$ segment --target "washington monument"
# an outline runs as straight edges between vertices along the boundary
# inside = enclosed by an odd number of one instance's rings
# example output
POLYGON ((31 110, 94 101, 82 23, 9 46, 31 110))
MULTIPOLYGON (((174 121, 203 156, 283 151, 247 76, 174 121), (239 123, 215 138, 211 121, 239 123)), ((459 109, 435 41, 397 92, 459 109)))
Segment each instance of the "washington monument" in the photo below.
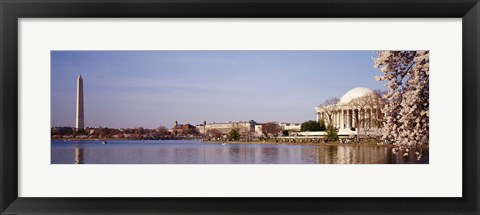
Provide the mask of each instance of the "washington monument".
POLYGON ((84 129, 84 109, 83 90, 83 80, 81 75, 79 75, 77 79, 77 89, 76 108, 76 128, 77 130, 82 129, 84 129))

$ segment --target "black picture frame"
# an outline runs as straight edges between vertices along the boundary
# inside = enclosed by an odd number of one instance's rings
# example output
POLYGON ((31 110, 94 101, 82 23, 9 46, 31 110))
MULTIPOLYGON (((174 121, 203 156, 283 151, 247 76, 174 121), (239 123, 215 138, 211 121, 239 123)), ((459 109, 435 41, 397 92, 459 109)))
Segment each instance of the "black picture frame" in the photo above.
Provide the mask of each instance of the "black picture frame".
POLYGON ((195 214, 428 214, 479 214, 479 138, 479 73, 480 5, 477 0, 288 0, 145 0, 141 1, 129 0, 110 1, 72 0, 0 0, 1 30, 0 85, 0 214, 195 214), (216 18, 235 17, 277 18, 282 17, 339 17, 352 18, 356 17, 371 18, 462 18, 462 40, 463 65, 462 78, 463 160, 463 198, 457 198, 18 198, 18 90, 18 18, 35 18, 70 17, 110 18, 129 17, 212 17, 216 18))

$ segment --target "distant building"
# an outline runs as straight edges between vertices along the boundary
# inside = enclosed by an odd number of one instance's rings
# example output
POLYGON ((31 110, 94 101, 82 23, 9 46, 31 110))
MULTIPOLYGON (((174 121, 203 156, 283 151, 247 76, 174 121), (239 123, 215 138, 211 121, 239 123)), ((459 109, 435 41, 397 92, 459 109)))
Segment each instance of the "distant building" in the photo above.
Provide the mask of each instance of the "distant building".
POLYGON ((206 131, 205 127, 207 127, 203 124, 199 124, 195 126, 197 131, 198 131, 199 134, 206 134, 206 131))
POLYGON ((293 131, 300 131, 301 129, 301 124, 299 123, 282 123, 278 124, 282 127, 282 130, 293 131))
POLYGON ((196 127, 190 124, 178 124, 178 122, 176 121, 174 126, 172 129, 172 133, 177 136, 181 135, 185 135, 194 134, 196 133, 196 127))
POLYGON ((255 127, 255 136, 261 136, 263 135, 262 128, 262 124, 256 124, 255 127))
POLYGON ((256 123, 253 119, 249 121, 240 121, 232 122, 228 121, 223 123, 214 123, 216 122, 206 124, 205 126, 205 130, 207 133, 211 130, 217 130, 221 132, 222 133, 227 133, 234 129, 238 131, 242 134, 243 133, 252 133, 255 131, 255 127, 256 123))
POLYGON ((198 133, 204 135, 206 134, 206 121, 204 121, 203 124, 199 124, 195 126, 198 133))

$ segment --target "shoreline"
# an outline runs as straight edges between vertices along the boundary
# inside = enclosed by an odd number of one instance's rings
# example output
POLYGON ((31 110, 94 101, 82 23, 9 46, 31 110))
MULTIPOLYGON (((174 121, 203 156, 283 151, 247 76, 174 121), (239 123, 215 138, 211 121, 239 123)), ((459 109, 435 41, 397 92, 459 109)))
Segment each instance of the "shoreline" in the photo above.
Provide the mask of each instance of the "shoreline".
POLYGON ((204 143, 221 144, 257 144, 278 145, 280 144, 285 145, 358 145, 381 146, 385 146, 386 144, 377 145, 377 144, 373 142, 355 143, 342 143, 335 141, 327 143, 321 142, 290 142, 278 140, 277 142, 273 141, 258 141, 260 140, 252 141, 227 141, 229 140, 221 141, 217 141, 197 139, 163 139, 153 140, 131 139, 85 139, 75 138, 73 139, 51 139, 51 141, 67 142, 72 141, 137 141, 141 142, 146 141, 167 141, 174 140, 183 141, 181 140, 187 141, 191 141, 196 140, 204 143))
POLYGON ((201 139, 110 139, 104 138, 100 139, 91 139, 75 138, 72 138, 68 139, 51 139, 51 141, 62 141, 60 142, 67 141, 65 142, 72 141, 158 141, 175 140, 200 140, 201 142, 201 139))
POLYGON ((290 142, 280 141, 278 142, 262 141, 213 141, 201 141, 205 143, 218 144, 255 144, 276 145, 289 145, 310 146, 320 146, 324 145, 331 146, 361 146, 382 147, 395 147, 395 145, 391 144, 384 144, 376 145, 378 144, 372 142, 358 143, 341 143, 337 141, 333 142, 326 143, 320 142, 321 143, 315 142, 290 142))
MULTIPOLYGON (((186 140, 190 141, 195 140, 199 141, 203 143, 214 144, 244 144, 246 145, 251 144, 274 145, 286 145, 309 146, 357 146, 378 147, 385 147, 394 148, 398 146, 391 144, 378 144, 374 142, 350 143, 341 143, 337 141, 327 143, 321 142, 292 142, 280 141, 276 142, 272 141, 211 141, 199 139, 171 139, 149 140, 127 139, 62 139, 51 139, 51 141, 67 142, 72 141, 137 141, 141 142, 146 141, 157 141, 157 142, 173 140, 186 140)), ((429 146, 427 145, 421 147, 426 147, 428 150, 429 146)))

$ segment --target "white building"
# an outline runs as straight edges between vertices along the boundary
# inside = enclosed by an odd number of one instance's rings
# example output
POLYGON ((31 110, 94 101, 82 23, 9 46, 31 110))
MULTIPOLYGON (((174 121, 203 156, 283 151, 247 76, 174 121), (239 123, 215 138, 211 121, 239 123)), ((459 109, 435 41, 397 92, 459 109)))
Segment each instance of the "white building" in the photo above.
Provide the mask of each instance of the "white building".
POLYGON ((242 134, 243 133, 250 133, 255 131, 255 128, 256 122, 252 120, 248 121, 240 121, 232 122, 228 121, 223 123, 214 123, 216 122, 209 123, 205 125, 205 132, 207 132, 214 129, 226 134, 227 133, 234 129, 238 131, 242 134))
POLYGON ((299 123, 282 123, 278 124, 282 127, 282 130, 295 131, 300 131, 301 129, 301 124, 299 123))
POLYGON ((363 87, 358 87, 352 89, 342 96, 336 104, 332 104, 325 106, 319 106, 315 108, 315 110, 317 117, 317 121, 323 122, 327 125, 332 125, 339 130, 339 133, 347 134, 352 133, 349 131, 355 131, 355 133, 360 130, 366 132, 374 132, 377 128, 381 126, 381 120, 382 116, 381 111, 383 104, 382 100, 379 95, 370 89, 363 87))
POLYGON ((203 124, 199 124, 195 126, 195 127, 200 134, 206 134, 206 125, 203 124))
POLYGON ((262 128, 262 124, 257 124, 254 126, 255 136, 261 136, 263 135, 262 128))

